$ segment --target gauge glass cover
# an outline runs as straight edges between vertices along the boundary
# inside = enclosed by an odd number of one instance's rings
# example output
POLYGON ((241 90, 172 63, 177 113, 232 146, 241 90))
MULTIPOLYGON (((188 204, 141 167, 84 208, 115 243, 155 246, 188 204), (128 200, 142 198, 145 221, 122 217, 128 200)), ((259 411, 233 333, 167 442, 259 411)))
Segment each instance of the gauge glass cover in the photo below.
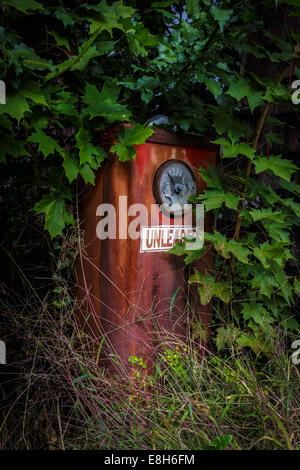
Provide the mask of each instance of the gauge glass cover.
POLYGON ((153 191, 155 200, 163 212, 174 216, 181 215, 185 204, 189 204, 189 197, 195 194, 197 190, 196 181, 192 169, 184 162, 177 160, 169 160, 160 166, 155 175, 153 185, 153 191), (178 209, 172 207, 177 204, 178 209))

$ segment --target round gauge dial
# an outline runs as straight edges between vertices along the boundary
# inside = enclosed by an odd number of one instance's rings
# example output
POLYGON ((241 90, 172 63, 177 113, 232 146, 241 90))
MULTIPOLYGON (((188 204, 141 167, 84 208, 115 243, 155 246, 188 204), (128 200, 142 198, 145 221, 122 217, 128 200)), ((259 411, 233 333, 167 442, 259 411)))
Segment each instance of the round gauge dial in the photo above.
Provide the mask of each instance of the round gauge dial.
POLYGON ((196 193, 197 189, 195 178, 192 169, 184 162, 176 160, 169 160, 160 166, 155 175, 153 183, 153 192, 155 201, 159 205, 161 210, 168 215, 181 215, 184 204, 188 204, 190 196, 196 193))

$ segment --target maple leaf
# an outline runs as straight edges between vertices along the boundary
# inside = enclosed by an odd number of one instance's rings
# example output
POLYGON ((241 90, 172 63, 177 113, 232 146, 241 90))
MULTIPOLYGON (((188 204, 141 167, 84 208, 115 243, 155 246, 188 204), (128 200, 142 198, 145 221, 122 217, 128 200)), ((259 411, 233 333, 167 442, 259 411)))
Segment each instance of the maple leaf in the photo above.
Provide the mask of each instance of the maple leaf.
POLYGON ((31 112, 29 106, 25 97, 19 92, 17 94, 13 95, 8 95, 6 98, 6 104, 1 104, 0 109, 0 114, 6 113, 10 115, 11 117, 16 118, 19 122, 21 119, 27 111, 31 112))
POLYGON ((230 287, 227 283, 216 282, 214 277, 208 273, 204 274, 197 270, 195 270, 195 274, 190 277, 189 283, 198 285, 198 291, 203 305, 207 305, 211 299, 213 295, 219 297, 223 302, 228 303, 231 296, 231 292, 230 287))
POLYGON ((107 155, 103 148, 99 147, 95 147, 91 142, 91 136, 89 131, 82 126, 81 126, 79 130, 75 135, 77 144, 79 150, 80 164, 88 163, 92 165, 96 158, 97 165, 99 166, 104 159, 107 155))
POLYGON ((254 164, 256 169, 256 173, 260 173, 267 170, 272 171, 276 175, 290 182, 291 175, 299 168, 290 161, 286 159, 281 158, 281 154, 277 156, 270 156, 269 158, 261 156, 254 160, 254 164))
POLYGON ((271 317, 271 316, 269 312, 265 309, 262 303, 254 302, 250 302, 252 303, 242 303, 243 307, 241 311, 243 315, 244 320, 252 320, 256 322, 258 324, 264 327, 266 323, 270 323, 275 320, 271 317))
POLYGON ((206 190, 204 194, 197 196, 197 199, 203 202, 207 211, 221 207, 224 203, 226 207, 236 210, 240 199, 240 197, 231 193, 226 193, 221 190, 206 190))
POLYGON ((127 121, 131 113, 129 111, 125 106, 120 104, 117 102, 120 91, 120 88, 106 82, 103 86, 101 92, 99 92, 96 86, 88 84, 86 86, 85 93, 83 100, 89 105, 82 112, 83 115, 89 115, 91 118, 100 116, 105 118, 110 121, 127 121))
POLYGON ((113 28, 124 30, 124 26, 122 20, 132 17, 136 9, 123 5, 123 1, 114 1, 111 6, 107 4, 106 0, 105 0, 96 5, 87 6, 86 8, 97 12, 89 18, 90 23, 90 34, 92 34, 96 31, 100 32, 104 31, 108 31, 112 35, 113 28))
POLYGON ((64 199, 62 195, 56 192, 49 193, 51 194, 44 195, 42 199, 36 203, 32 210, 37 213, 45 214, 45 229, 48 230, 52 238, 58 235, 61 235, 64 228, 66 224, 74 223, 72 216, 67 212, 64 199))
POLYGON ((38 131, 32 134, 28 139, 29 142, 36 143, 39 145, 39 150, 43 153, 45 158, 50 154, 54 154, 55 150, 62 155, 63 151, 59 144, 51 137, 45 134, 42 130, 38 130, 38 131))
POLYGON ((245 97, 247 97, 252 114, 254 109, 260 105, 264 104, 263 96, 264 92, 259 90, 254 86, 250 80, 243 78, 237 79, 239 80, 233 79, 229 79, 230 86, 226 93, 233 97, 238 101, 245 97))
POLYGON ((132 127, 128 128, 122 127, 118 134, 118 138, 119 142, 115 144, 111 147, 111 152, 115 152, 118 156, 120 161, 127 161, 133 159, 136 155, 136 151, 133 145, 137 145, 145 143, 146 139, 152 135, 154 131, 149 127, 145 127, 141 124, 137 124, 132 127))

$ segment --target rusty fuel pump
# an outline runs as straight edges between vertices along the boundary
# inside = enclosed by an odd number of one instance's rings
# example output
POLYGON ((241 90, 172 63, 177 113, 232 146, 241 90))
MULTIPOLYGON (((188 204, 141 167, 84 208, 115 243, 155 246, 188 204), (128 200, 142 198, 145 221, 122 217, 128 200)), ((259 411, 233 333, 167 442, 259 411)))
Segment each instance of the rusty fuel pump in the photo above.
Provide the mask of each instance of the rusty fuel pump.
MULTIPOLYGON (((187 341, 187 331, 192 317, 208 329, 210 321, 210 306, 202 306, 196 291, 187 284, 188 272, 182 258, 167 252, 176 242, 186 236, 186 231, 178 219, 176 208, 188 203, 190 195, 203 191, 205 184, 196 169, 201 167, 216 166, 216 146, 197 136, 177 135, 158 129, 144 144, 136 146, 137 154, 135 160, 121 163, 113 154, 96 173, 95 186, 85 185, 80 192, 80 212, 83 240, 77 264, 77 279, 78 317, 81 324, 93 335, 96 352, 101 346, 100 363, 110 365, 117 362, 127 370, 129 356, 142 357, 148 371, 152 371, 157 350, 167 341, 187 341), (104 219, 110 211, 116 223, 104 237, 99 237, 99 229, 104 227, 104 219), (139 226, 131 219, 143 210, 147 212, 149 220, 139 219, 139 226)), ((197 262, 197 268, 204 272, 213 268, 213 257, 207 254, 197 262)), ((104 145, 108 150, 116 141, 116 130, 112 129, 104 135, 104 145)), ((213 222, 211 215, 205 214, 205 231, 211 231, 213 222)))

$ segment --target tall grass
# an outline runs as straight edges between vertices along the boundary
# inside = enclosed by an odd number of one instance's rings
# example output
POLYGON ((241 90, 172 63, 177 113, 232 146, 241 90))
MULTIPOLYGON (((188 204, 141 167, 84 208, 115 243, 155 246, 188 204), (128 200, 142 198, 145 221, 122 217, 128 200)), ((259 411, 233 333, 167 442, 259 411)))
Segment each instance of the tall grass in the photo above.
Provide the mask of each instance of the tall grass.
POLYGON ((9 354, 9 365, 1 367, 0 444, 2 449, 168 449, 193 450, 209 448, 246 449, 300 449, 300 367, 291 363, 291 340, 285 331, 277 329, 270 339, 271 358, 257 357, 249 350, 233 346, 218 353, 211 347, 200 362, 198 352, 191 342, 176 341, 173 337, 163 343, 158 341, 157 360, 153 376, 146 376, 143 364, 147 358, 128 358, 129 374, 122 365, 113 375, 105 371, 89 353, 88 343, 93 340, 79 328, 75 321, 74 311, 78 306, 69 291, 69 281, 64 284, 54 276, 54 285, 49 285, 49 292, 41 299, 40 294, 29 286, 26 295, 21 298, 14 294, 0 305, 1 324, 6 326, 6 338, 9 354), (56 284, 55 292, 62 296, 62 302, 53 302, 53 288, 56 284))
POLYGON ((278 331, 278 344, 273 344, 273 356, 270 360, 258 359, 246 351, 228 351, 222 356, 208 352, 199 364, 195 351, 181 343, 174 343, 171 349, 161 349, 154 376, 147 379, 139 362, 132 365, 133 373, 126 375, 122 367, 118 375, 110 376, 88 356, 84 334, 76 328, 72 308, 58 311, 47 304, 48 299, 44 299, 36 316, 37 305, 29 298, 19 312, 6 307, 5 315, 16 333, 20 350, 16 351, 17 359, 10 367, 10 371, 2 384, 3 401, 1 407, 1 449, 31 448, 76 449, 200 449, 211 444, 219 436, 228 436, 228 448, 239 449, 300 449, 300 421, 299 368, 291 363, 285 346, 286 336, 278 331))

